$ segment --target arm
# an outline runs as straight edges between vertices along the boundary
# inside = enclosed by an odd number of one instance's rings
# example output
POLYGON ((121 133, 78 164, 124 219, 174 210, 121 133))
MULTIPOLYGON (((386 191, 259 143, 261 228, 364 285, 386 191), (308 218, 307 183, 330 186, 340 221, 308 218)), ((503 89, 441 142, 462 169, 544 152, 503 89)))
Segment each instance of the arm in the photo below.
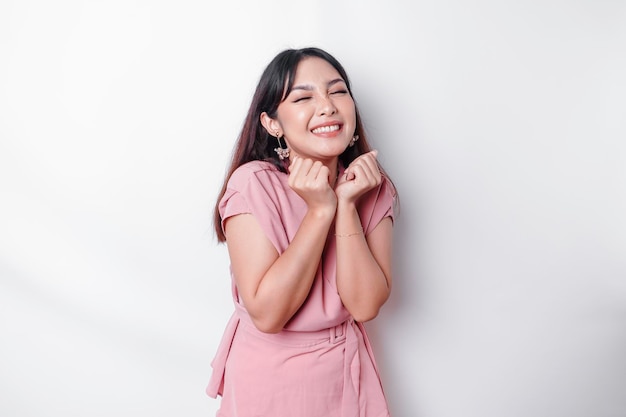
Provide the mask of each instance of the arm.
POLYGON ((337 187, 338 205, 335 228, 337 249, 337 286, 343 304, 357 321, 365 322, 376 317, 380 308, 389 297, 392 279, 392 218, 385 218, 365 237, 362 231, 360 221, 355 202, 366 192, 379 185, 382 180, 375 157, 377 153, 371 152, 356 159, 346 171, 345 177, 337 187))
POLYGON ((331 224, 335 215, 336 205, 334 194, 328 184, 328 170, 320 164, 315 165, 310 161, 297 161, 291 171, 289 185, 307 201, 308 210, 292 241, 287 248, 280 256, 262 230, 256 219, 251 215, 243 214, 232 217, 225 222, 225 231, 233 275, 244 304, 256 327, 261 331, 271 333, 279 332, 305 301, 314 280, 331 224))
MULTIPOLYGON (((336 237, 337 245, 337 287, 344 306, 348 309, 356 321, 364 322, 372 319, 377 316, 380 308, 386 301, 390 294, 392 279, 392 248, 392 220, 388 217, 381 221, 367 237, 362 234, 347 236, 340 235, 336 237)), ((356 209, 350 208, 343 209, 345 220, 342 228, 336 230, 359 230, 360 226, 356 209)))

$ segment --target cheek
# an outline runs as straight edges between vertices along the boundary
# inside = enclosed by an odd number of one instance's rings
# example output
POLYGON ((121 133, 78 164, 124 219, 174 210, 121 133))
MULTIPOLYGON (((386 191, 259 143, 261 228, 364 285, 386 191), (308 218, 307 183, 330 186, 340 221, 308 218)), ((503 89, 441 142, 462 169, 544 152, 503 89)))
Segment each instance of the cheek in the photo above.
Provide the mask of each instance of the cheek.
POLYGON ((351 115, 353 119, 354 118, 356 117, 356 111, 355 104, 352 98, 350 97, 346 97, 344 101, 343 99, 340 104, 345 115, 351 115))
POLYGON ((303 109, 299 109, 298 111, 294 111, 291 115, 290 124, 291 128, 295 130, 308 130, 309 123, 311 119, 311 114, 303 109))
POLYGON ((280 117, 282 126, 286 130, 293 130, 305 128, 306 129, 311 116, 310 116, 309 112, 302 108, 297 109, 290 109, 283 112, 280 117))
POLYGON ((352 125, 352 126, 356 128, 356 110, 353 102, 349 102, 351 103, 346 103, 346 105, 343 113, 345 116, 347 124, 348 123, 352 125))

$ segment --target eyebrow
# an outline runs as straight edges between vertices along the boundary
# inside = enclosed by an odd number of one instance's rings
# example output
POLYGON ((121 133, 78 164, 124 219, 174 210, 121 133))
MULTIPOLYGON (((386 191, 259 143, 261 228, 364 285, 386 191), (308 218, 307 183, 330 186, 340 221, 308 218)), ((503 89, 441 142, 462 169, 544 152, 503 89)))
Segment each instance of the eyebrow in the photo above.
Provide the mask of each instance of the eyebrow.
MULTIPOLYGON (((314 86, 306 84, 304 85, 297 85, 292 87, 292 91, 297 90, 301 90, 310 91, 314 90, 314 86)), ((327 83, 327 87, 330 87, 336 84, 341 82, 345 83, 345 80, 341 78, 337 78, 337 79, 332 80, 327 83)))

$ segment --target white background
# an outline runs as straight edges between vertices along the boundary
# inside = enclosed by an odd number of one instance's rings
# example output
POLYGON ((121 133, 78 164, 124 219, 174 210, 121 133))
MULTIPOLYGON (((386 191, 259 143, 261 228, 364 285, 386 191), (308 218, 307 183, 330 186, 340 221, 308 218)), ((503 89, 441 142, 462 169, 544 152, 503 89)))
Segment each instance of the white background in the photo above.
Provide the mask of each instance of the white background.
POLYGON ((394 294, 370 328, 393 416, 448 417, 625 417, 626 407, 626 2, 604 0, 544 1, 270 1, 83 1, 3 0, 0 6, 0 411, 1 417, 77 416, 213 416, 220 402, 204 396, 211 361, 231 309, 226 248, 214 240, 211 223, 212 209, 231 150, 261 71, 275 54, 286 47, 321 46, 336 56, 348 71, 371 138, 401 194, 401 209, 396 224, 394 294))

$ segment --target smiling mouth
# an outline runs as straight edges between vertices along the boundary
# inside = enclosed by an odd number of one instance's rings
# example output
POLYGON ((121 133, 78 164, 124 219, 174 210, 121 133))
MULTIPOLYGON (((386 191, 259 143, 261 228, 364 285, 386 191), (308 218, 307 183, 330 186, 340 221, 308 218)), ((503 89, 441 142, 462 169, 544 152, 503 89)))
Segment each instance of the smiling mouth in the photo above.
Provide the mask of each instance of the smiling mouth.
POLYGON ((334 125, 319 127, 312 130, 312 133, 316 134, 321 133, 328 133, 332 132, 337 131, 340 129, 340 125, 336 124, 338 125, 334 125))

